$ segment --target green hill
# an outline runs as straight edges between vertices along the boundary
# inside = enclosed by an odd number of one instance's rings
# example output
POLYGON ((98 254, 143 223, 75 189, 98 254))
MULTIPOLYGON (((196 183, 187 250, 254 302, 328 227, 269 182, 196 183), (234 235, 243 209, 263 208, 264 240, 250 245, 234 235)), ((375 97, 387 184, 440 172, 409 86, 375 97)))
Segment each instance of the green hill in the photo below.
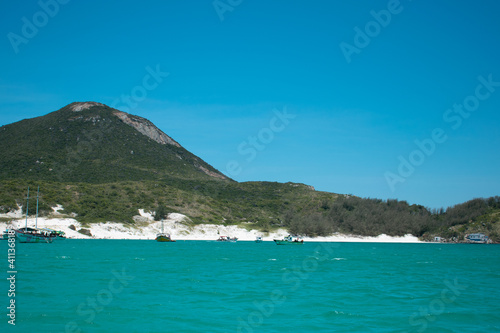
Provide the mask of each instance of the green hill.
POLYGON ((88 102, 71 104, 47 115, 0 127, 0 212, 8 212, 23 204, 28 185, 41 187, 40 212, 47 215, 56 204, 63 205, 66 214, 76 214, 76 219, 84 223, 111 221, 133 223, 132 217, 138 214, 138 209, 156 211, 159 217, 171 212, 178 212, 186 215, 195 223, 235 224, 267 231, 280 227, 288 228, 291 232, 312 236, 329 235, 336 232, 359 235, 375 236, 383 233, 394 236, 410 234, 429 239, 436 235, 461 240, 466 233, 483 232, 498 243, 500 239, 500 198, 478 199, 438 212, 431 212, 425 207, 395 200, 362 199, 354 196, 315 191, 311 186, 294 183, 252 182, 239 183, 230 179, 204 161, 192 154, 146 119, 119 111, 99 103, 88 102))
POLYGON ((34 180, 67 181, 95 183, 104 183, 125 180, 140 181, 167 178, 192 179, 207 180, 211 179, 228 180, 224 175, 185 149, 146 119, 118 111, 102 104, 90 102, 91 103, 73 103, 59 110, 37 118, 23 120, 0 128, 0 140, 2 147, 0 154, 0 179, 11 179, 18 178, 34 180))

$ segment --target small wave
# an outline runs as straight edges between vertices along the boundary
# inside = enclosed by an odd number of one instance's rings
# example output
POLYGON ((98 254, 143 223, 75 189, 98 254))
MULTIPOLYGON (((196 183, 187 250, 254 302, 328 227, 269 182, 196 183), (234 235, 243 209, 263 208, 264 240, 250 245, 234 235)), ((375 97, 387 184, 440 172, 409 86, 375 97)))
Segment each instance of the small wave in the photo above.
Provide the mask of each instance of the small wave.
POLYGON ((337 260, 335 261, 344 260, 348 260, 345 258, 334 258, 330 260, 337 260))
POLYGON ((322 315, 329 317, 342 316, 358 316, 358 315, 348 312, 341 311, 335 310, 330 310, 332 311, 328 311, 322 315))
POLYGON ((144 258, 140 258, 136 257, 135 259, 134 257, 134 260, 138 260, 143 261, 146 259, 144 258))
POLYGON ((71 257, 67 256, 56 256, 56 259, 71 259, 71 257))
POLYGON ((276 261, 278 259, 270 258, 272 259, 268 259, 268 261, 276 261))

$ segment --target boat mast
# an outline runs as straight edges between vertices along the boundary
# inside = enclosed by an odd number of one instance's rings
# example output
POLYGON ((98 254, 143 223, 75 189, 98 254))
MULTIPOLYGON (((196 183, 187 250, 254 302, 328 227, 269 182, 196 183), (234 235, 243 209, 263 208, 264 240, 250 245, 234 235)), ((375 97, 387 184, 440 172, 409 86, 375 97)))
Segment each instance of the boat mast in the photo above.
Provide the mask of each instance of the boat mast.
POLYGON ((39 187, 38 185, 37 194, 37 198, 36 213, 36 223, 35 228, 37 228, 38 211, 39 195, 39 187))
POLYGON ((26 213, 26 217, 25 228, 27 228, 28 211, 29 207, 29 185, 28 187, 27 202, 26 213))

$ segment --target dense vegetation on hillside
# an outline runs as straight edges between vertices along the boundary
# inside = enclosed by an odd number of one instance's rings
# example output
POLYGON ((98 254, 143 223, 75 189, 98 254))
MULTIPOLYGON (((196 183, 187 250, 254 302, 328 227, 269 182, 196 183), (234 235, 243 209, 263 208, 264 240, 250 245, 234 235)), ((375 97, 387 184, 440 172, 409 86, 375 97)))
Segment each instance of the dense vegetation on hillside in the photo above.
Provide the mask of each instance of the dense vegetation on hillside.
POLYGON ((395 236, 400 236, 409 233, 429 240, 435 235, 451 239, 462 240, 466 233, 483 232, 495 241, 500 241, 500 197, 492 197, 488 199, 475 199, 449 208, 445 211, 432 212, 422 206, 416 205, 409 205, 404 201, 390 200, 384 201, 377 199, 365 199, 347 196, 340 196, 337 200, 323 202, 321 207, 323 211, 319 210, 306 215, 297 214, 293 211, 287 215, 287 225, 293 233, 313 235, 325 235, 337 232, 351 234, 376 236, 382 233, 395 236))
MULTIPOLYGON (((182 147, 169 144, 161 144, 141 133, 115 115, 116 110, 103 105, 76 112, 69 105, 59 110, 40 117, 25 120, 12 124, 0 127, 0 179, 22 179, 95 183, 106 183, 125 180, 141 181, 172 177, 183 179, 213 179, 203 169, 216 175, 224 176, 211 166, 182 147)), ((147 120, 135 116, 131 116, 146 123, 147 120)))
MULTIPOLYGON (((111 221, 134 223, 133 216, 138 215, 138 209, 144 209, 158 213, 158 217, 164 217, 171 212, 178 212, 187 215, 193 223, 235 224, 264 231, 271 231, 279 227, 288 228, 290 232, 311 236, 326 236, 337 232, 358 235, 375 236, 383 233, 394 236, 412 234, 429 240, 435 235, 462 240, 465 234, 476 232, 484 232, 496 242, 500 241, 500 197, 473 200, 450 208, 444 212, 432 213, 423 206, 410 205, 403 201, 392 200, 364 199, 358 197, 315 191, 306 185, 291 183, 250 182, 244 183, 212 181, 189 181, 173 180, 134 182, 130 181, 100 184, 45 182, 31 182, 31 198, 35 198, 36 184, 41 186, 40 215, 49 215, 56 204, 63 204, 65 214, 75 213, 78 220, 84 223, 111 221)), ((6 212, 24 206, 28 183, 23 180, 0 180, 0 212, 6 212)), ((34 205, 29 212, 34 215, 34 205)))
MULTIPOLYGON (((41 193, 39 207, 40 215, 50 215, 54 206, 62 204, 65 213, 84 223, 111 221, 133 224, 139 209, 144 209, 155 213, 157 219, 164 218, 171 212, 183 213, 194 223, 236 224, 269 232, 282 226, 291 232, 310 236, 323 236, 338 232, 349 234, 375 236, 383 233, 394 236, 412 234, 429 240, 434 235, 461 240, 466 233, 484 232, 496 242, 500 242, 500 198, 475 199, 448 209, 432 212, 424 207, 394 200, 363 199, 359 197, 316 191, 308 185, 292 183, 252 182, 239 183, 227 178, 204 161, 187 151, 145 119, 125 114, 98 103, 74 103, 45 116, 26 120, 0 127, 0 214, 25 206, 27 186, 31 187, 31 198, 36 197, 36 187, 40 185, 41 193), (165 144, 155 139, 155 134, 165 137, 175 144, 165 144)), ((33 204, 30 213, 34 213, 33 204)))
POLYGON ((101 184, 48 182, 42 181, 35 183, 22 180, 8 180, 0 181, 0 212, 6 212, 25 205, 27 185, 31 186, 31 198, 35 198, 36 186, 41 187, 40 204, 40 215, 49 215, 56 204, 63 205, 65 214, 77 213, 77 219, 83 222, 97 222, 112 221, 133 223, 132 217, 138 214, 138 208, 156 212, 161 207, 160 215, 165 215, 170 212, 177 212, 187 215, 195 223, 213 223, 236 224, 246 222, 264 230, 283 225, 283 218, 290 206, 307 208, 318 207, 323 200, 334 200, 336 194, 315 191, 303 184, 287 183, 246 182, 248 183, 168 179, 170 180, 134 182, 129 181, 101 184))

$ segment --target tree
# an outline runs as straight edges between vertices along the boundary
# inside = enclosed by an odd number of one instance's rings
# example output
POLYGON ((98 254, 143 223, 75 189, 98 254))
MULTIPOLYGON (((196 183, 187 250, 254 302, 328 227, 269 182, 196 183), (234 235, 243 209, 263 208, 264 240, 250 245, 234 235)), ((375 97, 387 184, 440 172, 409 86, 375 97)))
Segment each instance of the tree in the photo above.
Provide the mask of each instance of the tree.
POLYGON ((157 222, 168 217, 169 211, 163 204, 159 204, 155 212, 155 216, 154 218, 157 222))

